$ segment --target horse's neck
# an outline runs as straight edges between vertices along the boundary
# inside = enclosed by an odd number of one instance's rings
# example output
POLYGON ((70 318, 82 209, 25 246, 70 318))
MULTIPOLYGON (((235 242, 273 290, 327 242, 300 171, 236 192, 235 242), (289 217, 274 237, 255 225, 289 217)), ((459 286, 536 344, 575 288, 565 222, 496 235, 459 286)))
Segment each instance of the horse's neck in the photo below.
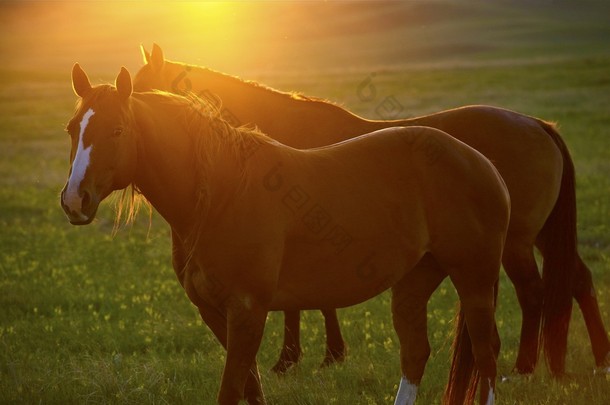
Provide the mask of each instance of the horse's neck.
MULTIPOLYGON (((341 141, 388 126, 406 125, 409 121, 399 121, 393 124, 383 121, 372 121, 361 118, 340 107, 327 102, 298 99, 287 94, 240 80, 240 79, 199 67, 189 67, 188 74, 192 91, 200 95, 220 98, 224 116, 232 120, 234 125, 254 124, 265 133, 278 141, 297 148, 308 148, 322 146, 341 141)), ((186 79, 186 67, 178 64, 168 65, 169 73, 167 77, 168 83, 181 75, 186 79)))
POLYGON ((140 132, 138 142, 138 164, 135 184, 146 198, 171 226, 182 233, 188 233, 188 228, 193 219, 196 209, 195 183, 192 175, 193 169, 192 149, 189 144, 187 137, 180 136, 168 123, 175 121, 175 117, 166 117, 164 113, 152 110, 145 104, 135 99, 134 106, 135 119, 140 132))
POLYGON ((181 72, 185 72, 183 88, 191 87, 191 91, 203 97, 220 98, 219 105, 225 118, 234 119, 233 126, 237 126, 254 123, 262 129, 271 127, 271 122, 289 106, 285 106, 287 101, 291 101, 289 95, 273 91, 262 86, 258 86, 252 83, 245 82, 238 78, 227 75, 208 69, 194 66, 190 67, 175 64, 169 66, 169 71, 174 71, 165 78, 169 81, 173 76, 178 77, 181 72), (186 80, 191 81, 187 86, 186 80))
POLYGON ((165 75, 167 90, 188 89, 203 97, 219 97, 223 116, 235 126, 247 124, 254 124, 269 136, 292 147, 301 148, 309 148, 328 145, 373 131, 393 126, 406 126, 417 125, 417 121, 413 119, 393 121, 367 120, 333 104, 321 101, 311 101, 294 98, 285 93, 279 92, 204 68, 167 62, 165 75))
MULTIPOLYGON (((318 126, 327 121, 321 117, 313 102, 311 108, 305 105, 309 102, 292 98, 289 94, 280 92, 230 76, 201 67, 183 65, 167 61, 164 73, 166 89, 170 91, 179 91, 187 89, 204 98, 208 98, 217 103, 224 118, 236 127, 243 125, 254 125, 271 137, 285 144, 296 147, 307 147, 320 146, 329 142, 318 143, 309 138, 317 135, 306 133, 311 127, 311 122, 318 122, 318 126)), ((326 134, 334 131, 319 130, 326 134)))
POLYGON ((173 109, 154 108, 145 102, 136 100, 135 112, 137 124, 140 129, 138 151, 138 169, 136 185, 151 204, 180 235, 190 235, 194 228, 200 225, 203 217, 206 221, 214 216, 214 207, 222 207, 228 205, 235 196, 234 190, 239 187, 243 179, 239 170, 240 158, 230 146, 221 144, 210 148, 223 157, 210 164, 199 162, 198 147, 195 141, 195 137, 210 136, 212 134, 199 134, 195 136, 188 133, 188 129, 176 123, 178 113, 173 109))

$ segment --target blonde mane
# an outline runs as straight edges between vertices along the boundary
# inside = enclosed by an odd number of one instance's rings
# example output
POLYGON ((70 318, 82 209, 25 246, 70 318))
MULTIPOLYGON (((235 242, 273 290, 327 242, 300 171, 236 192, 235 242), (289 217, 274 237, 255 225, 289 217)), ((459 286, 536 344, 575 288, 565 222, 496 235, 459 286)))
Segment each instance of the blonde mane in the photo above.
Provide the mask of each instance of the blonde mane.
POLYGON ((154 91, 145 95, 149 100, 160 104, 164 109, 171 108, 178 109, 170 116, 178 118, 179 124, 192 143, 195 163, 194 177, 196 178, 196 203, 192 231, 183 242, 185 246, 186 255, 185 268, 196 250, 210 204, 209 185, 218 167, 222 167, 224 162, 228 161, 235 165, 238 181, 234 189, 237 196, 244 191, 249 182, 248 171, 248 160, 257 150, 263 144, 276 142, 259 131, 255 128, 242 127, 236 128, 230 125, 221 115, 221 109, 210 101, 199 97, 193 93, 181 96, 166 92, 154 91))
MULTIPOLYGON (((276 142, 255 128, 243 127, 236 128, 232 126, 222 117, 220 108, 211 102, 192 93, 182 96, 171 93, 154 90, 156 91, 139 94, 150 104, 155 104, 164 111, 173 110, 169 115, 177 120, 179 126, 190 139, 195 157, 195 170, 194 175, 197 180, 197 219, 203 219, 210 203, 208 188, 210 176, 221 161, 225 161, 229 157, 233 157, 238 164, 239 182, 235 191, 239 192, 243 190, 248 182, 247 169, 247 162, 249 158, 262 144, 276 142)), ((134 222, 142 202, 146 202, 152 216, 152 208, 134 184, 123 190, 116 203, 115 230, 119 229, 123 220, 126 225, 134 222)))
POLYGON ((205 73, 216 76, 226 81, 248 86, 266 92, 275 96, 281 97, 297 101, 316 103, 333 108, 339 108, 344 109, 341 106, 327 99, 307 95, 294 91, 290 92, 282 91, 253 80, 242 79, 241 77, 232 75, 201 66, 179 62, 166 60, 165 63, 170 63, 189 72, 194 72, 205 73))

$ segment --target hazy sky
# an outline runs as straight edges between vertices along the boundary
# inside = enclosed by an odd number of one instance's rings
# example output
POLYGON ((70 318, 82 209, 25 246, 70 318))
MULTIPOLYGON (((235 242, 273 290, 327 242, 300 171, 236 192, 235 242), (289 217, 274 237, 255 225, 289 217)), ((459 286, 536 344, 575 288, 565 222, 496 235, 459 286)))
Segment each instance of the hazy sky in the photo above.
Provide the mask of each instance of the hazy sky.
POLYGON ((95 69, 107 69, 121 63, 135 69, 140 63, 139 44, 143 42, 149 49, 153 41, 159 43, 166 51, 169 57, 229 70, 266 69, 282 68, 302 64, 339 64, 351 60, 359 46, 357 42, 350 46, 340 41, 347 35, 366 36, 375 31, 386 32, 398 24, 396 11, 405 7, 400 3, 391 3, 261 2, 192 2, 132 1, 128 2, 108 1, 19 1, 0 4, 0 44, 4 66, 20 68, 44 65, 50 69, 70 67, 76 60, 95 69))

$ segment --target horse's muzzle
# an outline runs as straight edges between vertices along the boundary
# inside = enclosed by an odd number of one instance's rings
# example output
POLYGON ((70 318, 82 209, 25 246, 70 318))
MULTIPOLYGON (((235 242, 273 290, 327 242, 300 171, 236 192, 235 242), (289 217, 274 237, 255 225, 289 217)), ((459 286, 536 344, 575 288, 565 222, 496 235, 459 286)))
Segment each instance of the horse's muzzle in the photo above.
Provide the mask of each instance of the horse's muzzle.
POLYGON ((99 204, 99 199, 96 194, 85 190, 78 193, 78 195, 72 195, 68 196, 66 192, 66 188, 62 189, 60 204, 71 224, 76 225, 86 225, 91 223, 95 217, 99 204))

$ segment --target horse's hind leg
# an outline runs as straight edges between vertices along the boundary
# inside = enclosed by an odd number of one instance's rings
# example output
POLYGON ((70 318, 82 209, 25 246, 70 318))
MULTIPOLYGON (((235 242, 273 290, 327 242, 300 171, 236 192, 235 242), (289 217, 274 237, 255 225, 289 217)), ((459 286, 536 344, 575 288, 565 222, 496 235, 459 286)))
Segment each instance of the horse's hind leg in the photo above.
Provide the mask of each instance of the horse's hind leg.
POLYGON ((574 290, 573 294, 578 303, 584 318, 591 342, 596 365, 610 373, 610 345, 600 312, 595 291, 592 280, 592 276, 590 271, 579 255, 577 256, 577 267, 575 277, 574 290))
MULTIPOLYGON (((299 362, 302 354, 300 344, 300 311, 284 311, 284 340, 279 359, 273 367, 272 371, 279 374, 283 374, 299 362)), ((326 352, 321 367, 327 366, 336 362, 341 362, 345 359, 346 353, 345 343, 342 336, 337 316, 335 309, 323 309, 321 311, 325 319, 326 341, 326 352)))
POLYGON ((533 243, 526 243, 523 239, 509 238, 506 243, 503 256, 503 263, 505 271, 514 285, 522 312, 522 319, 519 350, 514 370, 521 374, 532 373, 535 369, 538 357, 538 348, 543 299, 543 286, 533 253, 533 243))
POLYGON ((485 267, 485 263, 482 259, 476 267, 472 264, 467 267, 453 268, 449 271, 451 279, 459 295, 468 333, 470 337, 471 345, 475 363, 480 379, 480 404, 494 404, 495 383, 497 372, 497 356, 500 344, 495 321, 495 309, 497 281, 499 266, 485 267), (493 269, 497 270, 482 272, 475 269, 493 269))
POLYGON ((325 319, 326 341, 326 354, 321 366, 324 367, 334 363, 342 362, 346 356, 346 347, 341 332, 337 315, 336 309, 322 309, 321 311, 325 319))
POLYGON ((284 311, 284 339, 282 348, 279 359, 272 368, 272 371, 279 374, 283 374, 299 362, 301 357, 300 336, 300 311, 295 310, 293 311, 284 311))
MULTIPOLYGON (((463 294, 460 297, 468 330, 472 344, 472 348, 476 366, 480 376, 480 403, 483 404, 493 403, 493 399, 495 390, 495 383, 497 372, 497 355, 499 344, 497 330, 495 325, 494 308, 491 303, 493 299, 493 293, 487 288, 485 292, 481 291, 474 297, 463 294)), ((472 291, 466 294, 472 294, 472 291)))
POLYGON ((392 305, 393 323, 400 342, 400 356, 402 376, 395 403, 397 405, 412 405, 422 378, 426 364, 430 354, 430 347, 427 332, 427 302, 432 294, 446 275, 430 255, 426 255, 415 268, 405 275, 392 289, 392 305))

